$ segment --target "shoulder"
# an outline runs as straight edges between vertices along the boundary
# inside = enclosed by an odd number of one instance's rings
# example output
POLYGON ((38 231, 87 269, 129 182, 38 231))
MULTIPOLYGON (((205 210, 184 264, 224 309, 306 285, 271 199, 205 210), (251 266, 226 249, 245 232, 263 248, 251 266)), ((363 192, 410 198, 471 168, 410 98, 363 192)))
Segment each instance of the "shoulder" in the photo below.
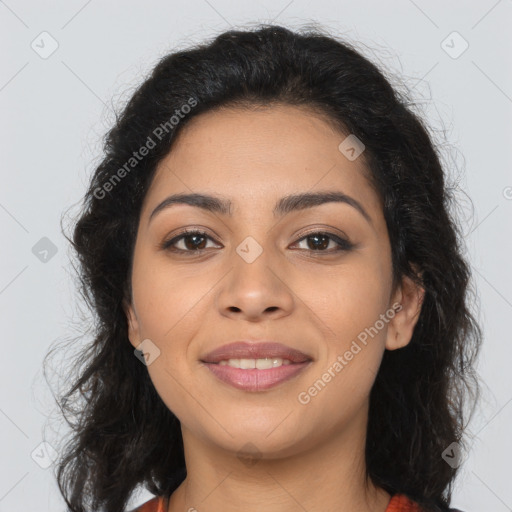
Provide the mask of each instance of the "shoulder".
MULTIPOLYGON (((423 508, 416 502, 406 496, 402 494, 396 494, 392 496, 392 497, 385 512, 424 512, 424 508, 423 508)), ((440 512, 464 512, 457 509, 451 508, 442 509, 436 509, 440 512)))
POLYGON ((166 512, 167 505, 167 501, 165 496, 157 496, 144 503, 136 508, 127 512, 166 512))
POLYGON ((420 506, 415 502, 410 499, 406 496, 402 494, 394 494, 391 498, 385 512, 421 512, 420 506))

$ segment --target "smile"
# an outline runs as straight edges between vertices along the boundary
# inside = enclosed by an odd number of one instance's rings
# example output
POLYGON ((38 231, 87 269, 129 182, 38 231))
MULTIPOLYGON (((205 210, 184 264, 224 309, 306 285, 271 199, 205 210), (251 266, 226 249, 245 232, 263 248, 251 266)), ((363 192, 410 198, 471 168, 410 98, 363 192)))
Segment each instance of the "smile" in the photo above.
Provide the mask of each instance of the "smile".
POLYGON ((238 389, 253 392, 263 391, 279 385, 296 376, 312 363, 312 357, 297 349, 274 341, 236 341, 219 347, 199 359, 217 379, 238 389))
POLYGON ((295 363, 279 358, 266 358, 264 359, 233 359, 220 361, 219 363, 204 363, 211 373, 218 379, 238 389, 253 392, 264 391, 283 383, 296 376, 313 362, 309 361, 299 363, 295 363))
POLYGON ((261 370, 273 368, 282 366, 292 364, 290 360, 276 357, 277 358, 271 358, 249 359, 245 358, 239 359, 235 359, 221 360, 218 364, 223 366, 227 365, 231 367, 243 369, 257 369, 261 370))

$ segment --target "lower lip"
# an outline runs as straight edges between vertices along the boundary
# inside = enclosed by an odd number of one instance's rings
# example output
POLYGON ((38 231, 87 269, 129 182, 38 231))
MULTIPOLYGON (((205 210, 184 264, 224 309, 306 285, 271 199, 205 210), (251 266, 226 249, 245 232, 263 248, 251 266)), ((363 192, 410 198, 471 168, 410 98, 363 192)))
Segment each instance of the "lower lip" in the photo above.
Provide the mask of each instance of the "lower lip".
POLYGON ((222 365, 211 363, 204 363, 207 368, 220 380, 233 386, 233 387, 247 391, 263 391, 278 385, 294 377, 307 367, 312 361, 307 361, 302 363, 296 363, 268 369, 242 369, 236 368, 226 365, 222 365))

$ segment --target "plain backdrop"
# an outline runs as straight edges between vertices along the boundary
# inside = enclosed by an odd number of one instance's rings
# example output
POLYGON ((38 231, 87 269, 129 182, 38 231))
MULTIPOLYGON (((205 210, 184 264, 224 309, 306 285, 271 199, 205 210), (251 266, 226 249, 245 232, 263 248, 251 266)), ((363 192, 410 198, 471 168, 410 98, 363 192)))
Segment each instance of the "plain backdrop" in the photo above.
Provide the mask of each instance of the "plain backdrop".
MULTIPOLYGON (((394 76, 400 77, 413 94, 438 139, 448 172, 461 189, 461 216, 480 307, 478 315, 485 333, 479 368, 484 386, 484 399, 471 424, 472 446, 464 461, 451 505, 468 512, 512 510, 510 471, 512 416, 512 343, 508 321, 512 316, 511 242, 512 196, 512 67, 511 52, 512 0, 459 2, 396 0, 392 2, 327 0, 230 1, 226 0, 155 1, 151 2, 80 0, 43 1, 0 0, 1 65, 0 70, 1 183, 0 194, 1 249, 0 284, 1 331, 4 348, 0 392, 1 465, 0 474, 0 511, 65 511, 52 471, 51 437, 65 432, 48 420, 54 404, 42 372, 42 360, 52 343, 79 334, 72 320, 78 307, 68 245, 61 232, 60 221, 65 210, 81 200, 90 174, 101 157, 101 138, 114 118, 112 108, 121 105, 163 54, 213 36, 231 27, 239 28, 260 22, 276 22, 292 28, 314 22, 358 45, 362 52, 394 76)), ((135 505, 151 497, 145 490, 132 500, 135 505)))

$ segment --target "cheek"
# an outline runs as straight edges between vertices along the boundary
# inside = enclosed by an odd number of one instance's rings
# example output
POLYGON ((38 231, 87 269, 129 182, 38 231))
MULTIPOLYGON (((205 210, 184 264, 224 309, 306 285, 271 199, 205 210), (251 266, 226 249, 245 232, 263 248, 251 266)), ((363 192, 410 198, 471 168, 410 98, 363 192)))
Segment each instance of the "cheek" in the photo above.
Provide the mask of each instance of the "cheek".
POLYGON ((297 274, 294 286, 294 291, 307 305, 312 312, 311 319, 317 323, 327 339, 338 345, 340 350, 367 328, 372 326, 387 309, 391 287, 391 277, 385 263, 380 261, 376 258, 356 257, 348 264, 327 268, 324 272, 320 268, 313 274, 305 273, 297 274))
POLYGON ((366 402, 380 365, 384 351, 388 324, 392 316, 386 316, 391 288, 391 265, 388 261, 374 253, 373 257, 358 259, 357 263, 340 270, 335 274, 315 281, 325 289, 324 299, 318 299, 316 312, 325 327, 325 333, 329 340, 321 365, 310 384, 309 388, 304 390, 302 403, 310 403, 312 411, 318 408, 319 415, 323 407, 329 407, 336 411, 329 420, 333 426, 366 402), (343 407, 335 408, 343 403, 343 407))
POLYGON ((141 256, 134 265, 132 280, 133 298, 141 331, 141 336, 152 339, 161 344, 176 340, 175 336, 178 331, 182 334, 188 325, 197 325, 201 312, 201 299, 205 298, 212 285, 208 276, 196 271, 192 272, 188 269, 177 269, 163 263, 152 261, 141 256))
POLYGON ((304 292, 309 286, 310 292, 305 301, 314 314, 310 318, 317 323, 326 342, 320 354, 320 364, 311 383, 311 395, 307 389, 302 390, 307 394, 305 400, 310 399, 318 404, 332 401, 333 405, 341 400, 349 407, 355 407, 363 401, 369 393, 380 365, 385 348, 387 329, 391 316, 386 316, 391 288, 390 265, 375 254, 374 257, 353 259, 353 264, 316 274, 313 280, 304 278, 301 288, 304 292), (315 393, 320 396, 317 400, 315 393))
POLYGON ((156 260, 155 255, 141 250, 135 255, 132 277, 133 300, 135 305, 141 340, 150 339, 158 349, 158 355, 148 367, 148 373, 158 393, 169 408, 174 411, 182 411, 187 400, 183 390, 193 386, 191 371, 194 367, 193 355, 189 350, 190 341, 194 339, 201 328, 205 315, 205 307, 209 291, 216 282, 211 273, 198 272, 184 266, 178 270, 167 263, 164 258, 156 260))
POLYGON ((201 287, 206 287, 198 276, 184 276, 183 273, 171 272, 169 266, 145 259, 142 252, 134 262, 132 278, 133 299, 135 306, 141 339, 150 339, 158 348, 158 356, 147 367, 149 376, 158 394, 169 409, 182 419, 187 409, 193 408, 194 404, 188 402, 188 396, 184 390, 193 387, 193 382, 189 382, 189 375, 187 358, 189 341, 193 338, 200 322, 200 303, 198 303, 198 293, 204 295, 207 289, 202 292, 201 287))
POLYGON ((388 290, 386 286, 388 278, 380 273, 378 267, 365 265, 359 269, 355 266, 334 276, 315 279, 316 284, 323 285, 324 293, 313 296, 308 303, 315 314, 310 317, 319 324, 326 342, 321 353, 318 366, 298 395, 297 400, 311 418, 323 418, 324 423, 322 428, 335 429, 341 424, 349 420, 367 401, 381 362, 385 347, 385 342, 389 318, 383 321, 381 316, 386 314, 388 290), (330 410, 331 414, 326 417, 325 410, 330 410))

